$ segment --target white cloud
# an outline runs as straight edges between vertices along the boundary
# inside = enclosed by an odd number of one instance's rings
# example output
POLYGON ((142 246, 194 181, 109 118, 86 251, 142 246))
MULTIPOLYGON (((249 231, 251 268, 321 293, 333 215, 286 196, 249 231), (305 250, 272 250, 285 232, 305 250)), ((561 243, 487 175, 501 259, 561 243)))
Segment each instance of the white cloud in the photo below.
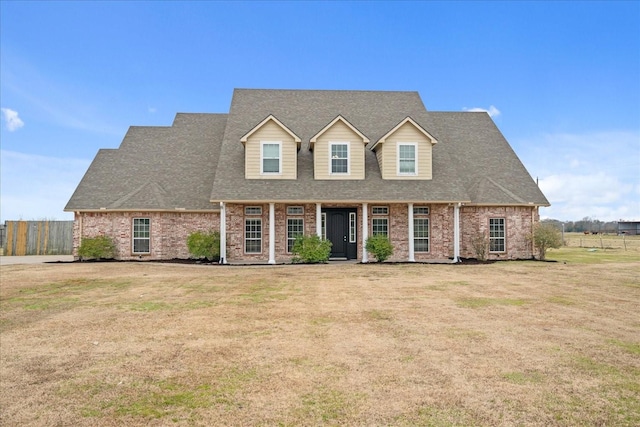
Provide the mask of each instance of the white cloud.
POLYGON ((148 112, 151 114, 153 114, 157 112, 157 108, 155 107, 148 107, 148 112))
POLYGON ((539 177, 540 187, 552 206, 541 210, 541 216, 562 220, 579 220, 587 216, 605 221, 640 219, 640 132, 612 131, 581 134, 545 134, 535 137, 511 141, 517 153, 534 178, 539 177))
POLYGON ((0 223, 6 220, 59 219, 72 219, 74 214, 62 212, 65 206, 89 165, 90 161, 83 159, 47 157, 4 150, 0 150, 0 223))
POLYGON ((491 118, 496 117, 500 115, 501 113, 495 106, 491 105, 488 109, 478 107, 470 108, 463 108, 464 111, 473 112, 484 112, 488 113, 491 118))
POLYGON ((1 108, 2 116, 8 131, 11 132, 15 131, 24 126, 24 122, 20 118, 17 112, 11 109, 7 108, 1 108))

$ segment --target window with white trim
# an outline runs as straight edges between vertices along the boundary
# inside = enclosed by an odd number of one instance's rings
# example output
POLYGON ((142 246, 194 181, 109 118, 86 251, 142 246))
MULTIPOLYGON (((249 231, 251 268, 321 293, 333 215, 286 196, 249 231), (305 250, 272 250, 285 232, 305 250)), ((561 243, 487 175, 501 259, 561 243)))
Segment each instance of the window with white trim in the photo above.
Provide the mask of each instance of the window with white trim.
POLYGON ((288 206, 287 209, 287 215, 302 215, 304 214, 304 210, 303 206, 288 206))
POLYGON ((388 209, 390 209, 386 206, 373 206, 372 209, 372 214, 375 215, 388 215, 388 209))
POLYGON ((388 206, 373 206, 371 207, 373 217, 371 222, 372 230, 372 235, 381 234, 388 237, 388 217, 379 217, 383 215, 388 215, 389 211, 388 206))
POLYGON ((388 236, 388 218, 372 218, 372 235, 377 235, 382 234, 380 235, 388 236))
POLYGON ((414 248, 415 252, 429 252, 429 218, 414 218, 414 248))
POLYGON ((263 141, 261 144, 261 174, 281 174, 281 165, 282 161, 281 154, 281 142, 277 141, 263 141))
POLYGON ((356 230, 356 213, 354 212, 350 212, 349 215, 349 243, 356 243, 356 237, 357 239, 356 230))
POLYGON ((303 218, 287 218, 287 252, 291 252, 297 237, 303 235, 304 231, 304 223, 303 218))
POLYGON ((262 218, 245 218, 245 253, 262 253, 262 218))
POLYGON ((143 254, 150 253, 150 218, 133 218, 132 249, 133 254, 143 254))
POLYGON ((349 174, 349 142, 331 142, 330 145, 330 174, 349 174))
POLYGON ((505 228, 505 218, 489 218, 489 248, 490 252, 505 252, 505 235, 506 237, 505 228))
POLYGON ((260 206, 246 206, 245 209, 245 215, 262 215, 262 207, 260 206))
POLYGON ((413 214, 416 215, 429 215, 429 207, 425 206, 414 206, 413 209, 413 214))
POLYGON ((322 212, 324 213, 321 213, 321 235, 323 240, 326 240, 326 213, 322 212))
POLYGON ((398 143, 398 175, 417 175, 417 145, 414 143, 398 143))

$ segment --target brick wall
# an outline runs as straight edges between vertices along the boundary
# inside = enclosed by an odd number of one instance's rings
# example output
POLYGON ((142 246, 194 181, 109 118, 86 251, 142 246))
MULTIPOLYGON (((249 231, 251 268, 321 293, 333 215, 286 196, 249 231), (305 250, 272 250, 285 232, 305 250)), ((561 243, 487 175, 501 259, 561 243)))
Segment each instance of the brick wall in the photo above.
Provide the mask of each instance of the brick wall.
MULTIPOLYGON (((195 231, 219 231, 219 213, 161 212, 97 212, 93 213, 77 213, 74 223, 74 253, 75 257, 80 243, 81 223, 83 237, 106 235, 114 239, 118 259, 168 259, 189 257, 186 241, 189 234, 195 231), (151 231, 150 254, 132 254, 132 224, 134 218, 149 218, 151 231)), ((538 211, 535 207, 463 207, 460 214, 461 232, 461 257, 466 258, 476 258, 471 240, 480 233, 488 234, 489 218, 505 218, 506 236, 506 252, 490 254, 488 259, 527 259, 532 257, 532 245, 529 239, 533 224, 539 220, 538 211)), ((244 205, 227 203, 227 257, 228 261, 267 262, 269 246, 269 204, 250 204, 262 207, 262 215, 253 217, 262 218, 262 251, 258 254, 244 254, 244 205)), ((430 247, 427 253, 415 252, 415 261, 423 261, 452 258, 453 254, 453 206, 442 204, 429 205, 430 247)), ((389 206, 389 231, 394 250, 391 261, 408 261, 408 206, 404 204, 368 204, 368 235, 371 235, 372 206, 389 206)), ((276 262, 289 262, 292 255, 286 251, 287 245, 286 234, 287 230, 286 207, 294 205, 275 204, 276 262)), ((316 204, 303 204, 303 213, 305 235, 316 234, 316 204)), ((357 258, 362 260, 362 204, 357 207, 357 258)), ((324 204, 323 208, 355 207, 354 205, 334 204, 324 204)))
POLYGON ((506 242, 505 240, 506 251, 502 253, 490 253, 488 259, 531 259, 533 253, 532 244, 529 238, 533 226, 539 219, 538 209, 534 207, 482 207, 462 206, 461 211, 461 257, 466 258, 476 258, 476 253, 472 244, 473 239, 480 234, 489 237, 489 218, 505 218, 505 224, 506 242))
POLYGON ((116 257, 123 260, 138 259, 152 260, 157 259, 189 258, 189 254, 186 244, 186 240, 189 234, 195 231, 219 231, 219 213, 159 212, 142 212, 114 212, 76 213, 74 224, 74 256, 77 256, 77 251, 80 244, 81 232, 83 237, 93 237, 104 235, 111 237, 116 245, 116 257), (150 254, 132 254, 132 226, 134 218, 150 218, 150 254))

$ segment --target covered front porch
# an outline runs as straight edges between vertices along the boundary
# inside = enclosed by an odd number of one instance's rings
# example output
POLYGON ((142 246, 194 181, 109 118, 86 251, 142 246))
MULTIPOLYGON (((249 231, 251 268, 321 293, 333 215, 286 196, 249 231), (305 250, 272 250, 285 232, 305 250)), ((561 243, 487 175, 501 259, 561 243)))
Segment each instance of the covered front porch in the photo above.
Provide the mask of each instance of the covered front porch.
POLYGON ((296 236, 315 234, 332 242, 331 261, 355 260, 366 263, 371 259, 365 248, 368 237, 374 234, 385 234, 394 246, 394 256, 389 260, 399 262, 430 262, 448 259, 458 260, 460 256, 460 204, 441 204, 412 202, 404 203, 372 202, 354 203, 307 202, 303 203, 262 202, 258 203, 236 202, 221 202, 220 230, 221 244, 221 263, 277 264, 290 262, 292 257, 291 249, 296 236))

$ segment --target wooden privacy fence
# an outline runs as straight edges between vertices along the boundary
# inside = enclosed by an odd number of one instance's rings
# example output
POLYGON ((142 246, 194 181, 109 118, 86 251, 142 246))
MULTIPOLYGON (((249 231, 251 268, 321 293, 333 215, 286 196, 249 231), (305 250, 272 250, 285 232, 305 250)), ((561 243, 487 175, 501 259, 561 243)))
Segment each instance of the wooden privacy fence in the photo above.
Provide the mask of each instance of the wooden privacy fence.
POLYGON ((6 221, 4 225, 4 230, 0 230, 0 237, 4 254, 8 256, 41 255, 67 255, 72 254, 73 246, 73 221, 6 221))

